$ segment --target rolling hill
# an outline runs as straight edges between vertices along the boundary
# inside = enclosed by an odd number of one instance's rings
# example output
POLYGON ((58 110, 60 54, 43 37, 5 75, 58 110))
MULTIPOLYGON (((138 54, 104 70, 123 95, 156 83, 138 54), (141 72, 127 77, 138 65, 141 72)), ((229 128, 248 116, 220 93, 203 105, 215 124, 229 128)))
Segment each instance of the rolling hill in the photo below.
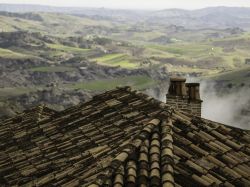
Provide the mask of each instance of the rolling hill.
POLYGON ((249 17, 250 13, 249 9, 218 7, 191 11, 175 9, 156 11, 114 10, 106 9, 78 8, 66 8, 42 6, 0 4, 0 105, 6 108, 6 101, 11 102, 10 106, 21 106, 26 107, 39 101, 47 103, 56 108, 61 104, 65 107, 88 98, 95 93, 121 85, 130 85, 140 89, 160 90, 165 87, 170 75, 190 76, 194 77, 205 76, 212 80, 216 80, 239 85, 248 81, 249 77, 247 73, 250 65, 246 62, 249 58, 250 34, 248 30, 250 23, 249 17))

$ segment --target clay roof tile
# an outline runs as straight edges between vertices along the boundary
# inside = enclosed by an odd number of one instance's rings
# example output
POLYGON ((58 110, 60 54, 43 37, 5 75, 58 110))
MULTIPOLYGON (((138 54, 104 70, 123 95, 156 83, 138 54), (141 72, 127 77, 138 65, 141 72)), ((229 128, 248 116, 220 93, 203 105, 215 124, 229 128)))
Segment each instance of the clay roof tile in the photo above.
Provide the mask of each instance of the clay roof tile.
POLYGON ((93 187, 110 186, 120 187, 125 186, 155 187, 190 186, 249 186, 250 135, 248 131, 235 128, 185 113, 141 93, 132 90, 128 87, 114 89, 96 96, 91 100, 57 113, 43 107, 26 111, 16 117, 0 122, 0 146, 1 150, 0 161, 0 185, 5 186, 25 185, 30 186, 42 185, 67 186, 89 186, 93 187))

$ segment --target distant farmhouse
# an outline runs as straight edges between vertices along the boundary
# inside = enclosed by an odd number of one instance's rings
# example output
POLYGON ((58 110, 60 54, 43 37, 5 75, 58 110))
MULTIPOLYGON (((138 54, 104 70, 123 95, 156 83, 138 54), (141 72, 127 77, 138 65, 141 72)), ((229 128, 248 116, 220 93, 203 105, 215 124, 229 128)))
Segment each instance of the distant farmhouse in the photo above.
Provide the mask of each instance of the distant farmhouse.
POLYGON ((246 58, 248 59, 245 59, 245 64, 249 64, 250 66, 250 58, 246 58))
POLYGON ((0 125, 0 144, 1 148, 0 161, 0 186, 57 186, 124 187, 159 187, 188 186, 192 187, 199 186, 250 186, 250 132, 201 118, 202 101, 199 94, 199 84, 193 83, 186 84, 184 79, 172 77, 166 103, 161 102, 128 87, 117 88, 95 96, 89 101, 67 109, 61 112, 54 111, 42 105, 23 112, 23 113, 4 121, 0 125))

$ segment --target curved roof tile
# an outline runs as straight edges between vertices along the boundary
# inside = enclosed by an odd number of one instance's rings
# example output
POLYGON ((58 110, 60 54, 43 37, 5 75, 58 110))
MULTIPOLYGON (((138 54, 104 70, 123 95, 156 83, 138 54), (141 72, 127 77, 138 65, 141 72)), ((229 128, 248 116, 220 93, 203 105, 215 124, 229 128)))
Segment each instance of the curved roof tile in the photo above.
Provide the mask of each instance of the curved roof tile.
POLYGON ((250 135, 249 131, 231 127, 176 110, 170 106, 156 100, 146 95, 133 90, 129 87, 121 87, 98 95, 89 101, 67 109, 61 112, 57 112, 41 107, 24 113, 1 122, 0 127, 0 186, 18 185, 43 186, 89 186, 93 187, 104 186, 120 187, 125 186, 161 186, 165 187, 180 186, 250 186, 250 135))

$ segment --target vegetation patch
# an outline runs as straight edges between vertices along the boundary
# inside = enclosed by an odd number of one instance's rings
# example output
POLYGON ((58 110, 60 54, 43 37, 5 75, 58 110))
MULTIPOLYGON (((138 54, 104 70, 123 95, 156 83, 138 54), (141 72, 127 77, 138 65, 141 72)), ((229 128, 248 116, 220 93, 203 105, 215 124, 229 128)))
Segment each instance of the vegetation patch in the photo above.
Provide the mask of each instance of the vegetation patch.
POLYGON ((244 68, 236 70, 226 72, 214 75, 212 75, 206 78, 208 78, 213 80, 222 81, 226 81, 234 83, 242 83, 249 84, 250 80, 250 67, 246 68, 244 68))
POLYGON ((75 71, 76 69, 77 68, 62 66, 43 66, 39 67, 35 67, 30 69, 30 71, 37 72, 64 72, 75 71))
POLYGON ((0 91, 0 100, 6 101, 4 100, 6 100, 6 96, 7 97, 17 96, 29 93, 36 90, 38 88, 34 88, 20 87, 4 87, 6 88, 1 88, 0 91))
POLYGON ((139 64, 132 61, 128 55, 120 53, 116 54, 110 54, 102 56, 98 58, 92 59, 98 62, 97 63, 106 65, 111 66, 119 66, 123 68, 136 68, 140 65, 139 64))
POLYGON ((14 59, 21 58, 25 58, 28 56, 17 52, 12 51, 12 50, 0 48, 0 57, 14 59))
POLYGON ((183 45, 177 44, 172 44, 167 46, 161 45, 148 45, 147 47, 170 53, 180 55, 196 55, 194 56, 201 54, 212 52, 214 50, 212 46, 207 45, 195 44, 189 43, 187 44, 181 44, 183 45))
POLYGON ((68 85, 67 86, 68 88, 73 89, 80 89, 94 91, 100 91, 113 89, 118 86, 127 86, 125 85, 131 86, 136 89, 145 89, 154 86, 156 83, 156 81, 151 78, 147 76, 129 76, 127 77, 123 77, 112 79, 99 80, 87 82, 79 83, 68 85))

